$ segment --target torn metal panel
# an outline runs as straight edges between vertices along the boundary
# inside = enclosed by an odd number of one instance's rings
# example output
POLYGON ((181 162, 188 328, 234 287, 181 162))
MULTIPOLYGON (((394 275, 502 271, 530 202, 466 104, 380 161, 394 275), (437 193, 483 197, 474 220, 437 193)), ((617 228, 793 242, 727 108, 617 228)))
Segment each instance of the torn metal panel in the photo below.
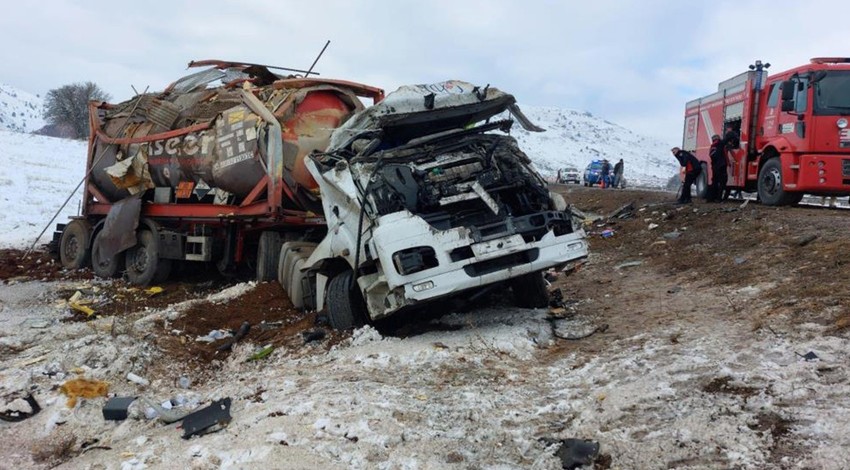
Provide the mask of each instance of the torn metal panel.
POLYGON ((141 197, 129 197, 112 205, 99 235, 98 242, 101 259, 108 259, 123 251, 136 245, 136 231, 138 227, 141 208, 141 197))

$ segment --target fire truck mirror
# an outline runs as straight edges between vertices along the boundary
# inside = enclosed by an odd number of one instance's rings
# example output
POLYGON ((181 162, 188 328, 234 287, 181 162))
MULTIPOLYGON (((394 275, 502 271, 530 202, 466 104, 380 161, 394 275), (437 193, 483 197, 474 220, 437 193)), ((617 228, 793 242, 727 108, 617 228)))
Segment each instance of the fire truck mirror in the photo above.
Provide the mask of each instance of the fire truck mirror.
POLYGON ((795 109, 795 105, 793 99, 787 100, 783 99, 782 104, 781 110, 784 112, 793 112, 795 109))
MULTIPOLYGON (((781 87, 782 93, 781 98, 783 102, 791 101, 793 100, 795 92, 794 81, 789 80, 782 82, 781 87)), ((785 107, 783 103, 783 111, 786 111, 785 107)), ((793 105, 791 109, 793 111, 793 105)))

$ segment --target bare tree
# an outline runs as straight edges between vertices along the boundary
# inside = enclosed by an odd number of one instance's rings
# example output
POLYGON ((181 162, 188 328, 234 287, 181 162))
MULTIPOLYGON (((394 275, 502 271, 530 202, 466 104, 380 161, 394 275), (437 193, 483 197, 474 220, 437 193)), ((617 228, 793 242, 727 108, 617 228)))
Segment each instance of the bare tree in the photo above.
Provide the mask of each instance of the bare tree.
POLYGON ((89 100, 108 101, 111 97, 93 82, 86 82, 67 85, 48 91, 45 100, 45 117, 51 124, 59 126, 66 126, 72 130, 76 138, 87 138, 89 133, 88 118, 88 104, 89 100))

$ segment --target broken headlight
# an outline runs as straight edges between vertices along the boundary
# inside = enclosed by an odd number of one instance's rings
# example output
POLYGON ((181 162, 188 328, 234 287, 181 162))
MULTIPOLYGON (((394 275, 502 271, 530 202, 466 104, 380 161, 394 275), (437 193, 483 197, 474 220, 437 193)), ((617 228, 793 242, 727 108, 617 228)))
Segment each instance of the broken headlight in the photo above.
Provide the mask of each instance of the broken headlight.
POLYGON ((438 266, 438 263, 434 249, 427 246, 421 246, 398 251, 392 255, 392 259, 397 272, 402 275, 408 275, 438 266))

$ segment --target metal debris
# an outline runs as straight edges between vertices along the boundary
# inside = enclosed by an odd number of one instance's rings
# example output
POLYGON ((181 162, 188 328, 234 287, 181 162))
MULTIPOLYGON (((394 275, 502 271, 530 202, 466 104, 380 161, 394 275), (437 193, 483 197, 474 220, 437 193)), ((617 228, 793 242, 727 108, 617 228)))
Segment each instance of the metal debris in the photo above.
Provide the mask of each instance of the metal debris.
POLYGON ((207 407, 196 411, 188 415, 183 418, 182 426, 184 433, 182 437, 186 439, 194 435, 204 434, 218 430, 228 425, 232 419, 230 414, 231 398, 228 397, 214 402, 207 407))

